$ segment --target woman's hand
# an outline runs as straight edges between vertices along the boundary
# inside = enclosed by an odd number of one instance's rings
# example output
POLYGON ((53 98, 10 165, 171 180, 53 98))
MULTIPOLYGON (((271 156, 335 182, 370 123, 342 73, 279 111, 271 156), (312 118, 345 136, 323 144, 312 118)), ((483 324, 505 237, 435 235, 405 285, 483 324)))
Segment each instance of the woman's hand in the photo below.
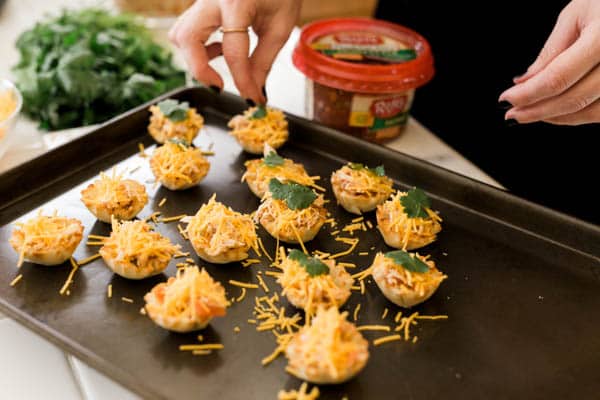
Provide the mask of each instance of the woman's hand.
POLYGON ((563 125, 576 125, 596 122, 600 122, 600 0, 573 0, 562 11, 553 30, 538 57, 523 75, 514 79, 515 85, 501 94, 499 100, 508 102, 513 106, 505 113, 505 119, 513 119, 521 123, 541 121, 563 125))
POLYGON ((249 103, 255 102, 263 105, 266 101, 264 85, 272 64, 277 54, 285 43, 298 17, 302 0, 197 0, 185 13, 181 15, 169 33, 170 40, 182 50, 185 59, 194 77, 205 85, 221 90, 224 83, 218 73, 207 63, 213 58, 223 54, 233 77, 236 87, 249 103), (205 44, 211 34, 220 27, 227 29, 252 27, 259 39, 256 49, 249 56, 249 38, 247 33, 241 32, 224 33, 222 43, 205 44))

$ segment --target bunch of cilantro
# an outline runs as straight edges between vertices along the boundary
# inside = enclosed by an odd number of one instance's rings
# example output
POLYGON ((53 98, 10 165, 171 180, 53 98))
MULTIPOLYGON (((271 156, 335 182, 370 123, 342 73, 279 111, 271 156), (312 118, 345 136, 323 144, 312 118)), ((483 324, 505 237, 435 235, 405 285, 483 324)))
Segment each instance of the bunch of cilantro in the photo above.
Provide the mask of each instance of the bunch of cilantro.
POLYGON ((13 69, 17 84, 24 96, 24 113, 39 121, 41 129, 52 130, 99 123, 185 83, 185 73, 174 66, 169 52, 154 42, 149 31, 130 15, 115 15, 100 9, 83 9, 75 11, 64 10, 61 15, 38 23, 32 29, 22 33, 16 43, 20 56, 20 61, 13 69))

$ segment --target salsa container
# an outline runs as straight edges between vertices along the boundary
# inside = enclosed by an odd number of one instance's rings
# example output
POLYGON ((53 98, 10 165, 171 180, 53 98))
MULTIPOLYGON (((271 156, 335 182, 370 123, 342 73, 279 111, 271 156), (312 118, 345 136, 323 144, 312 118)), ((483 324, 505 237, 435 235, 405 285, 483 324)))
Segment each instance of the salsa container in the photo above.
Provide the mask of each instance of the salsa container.
POLYGON ((305 26, 293 54, 293 63, 306 77, 306 111, 309 118, 328 126, 373 142, 382 142, 397 137, 405 128, 416 89, 431 80, 434 74, 433 58, 430 46, 425 38, 409 28, 384 21, 367 18, 339 18, 317 21, 305 26))
MULTIPOLYGON (((600 390, 600 228, 526 201, 498 189, 413 158, 290 115, 290 141, 279 150, 282 155, 303 163, 311 175, 320 175, 329 199, 333 199, 328 179, 332 171, 348 161, 384 165, 396 188, 420 187, 426 191, 445 222, 438 241, 419 252, 430 254, 448 278, 431 299, 407 312, 449 315, 446 321, 422 321, 412 329, 418 342, 395 342, 370 347, 371 357, 365 369, 354 379, 342 385, 321 386, 321 399, 386 399, 391 398, 500 399, 596 398, 600 390)), ((247 107, 242 99, 226 94, 219 96, 199 87, 175 91, 168 96, 191 102, 206 118, 206 125, 195 144, 205 148, 214 143, 210 174, 199 186, 179 193, 152 187, 147 159, 138 155, 138 143, 143 142, 149 155, 151 140, 146 132, 149 116, 147 104, 103 124, 91 133, 0 176, 0 310, 146 399, 274 399, 280 389, 298 388, 302 382, 284 372, 286 361, 282 356, 263 368, 260 361, 277 347, 271 332, 258 332, 246 320, 251 317, 254 297, 264 295, 262 289, 249 289, 245 300, 232 305, 226 317, 215 319, 202 334, 206 343, 222 342, 224 349, 207 356, 196 356, 178 350, 178 345, 196 343, 196 334, 170 334, 139 313, 143 295, 158 282, 175 273, 175 259, 164 274, 140 281, 125 280, 113 274, 100 259, 81 267, 74 276, 69 297, 58 294, 72 268, 68 265, 49 267, 25 264, 17 271, 17 256, 8 243, 14 221, 41 208, 80 219, 86 228, 84 234, 108 235, 109 226, 96 220, 80 202, 80 191, 100 172, 114 167, 148 186, 150 200, 141 218, 161 210, 163 217, 193 213, 216 192, 218 200, 241 212, 252 212, 260 202, 240 180, 244 161, 250 158, 227 133, 227 120, 247 107), (24 276, 16 286, 8 286, 18 273, 24 276), (112 284, 113 298, 107 298, 107 284, 112 284), (121 300, 121 296, 134 300, 132 304, 121 300)), ((367 283, 364 297, 355 291, 344 309, 352 313, 358 303, 362 304, 357 324, 380 324, 385 307, 391 317, 401 310, 387 301, 372 281, 367 283)), ((273 270, 268 259, 244 269, 239 263, 212 266, 191 256, 225 286, 229 297, 239 297, 240 289, 227 283, 229 279, 257 283, 257 271, 273 270)), ((377 251, 388 251, 376 229, 358 233, 360 241, 355 253, 339 260, 357 264, 352 274, 368 267, 377 251)), ((331 252, 344 251, 348 246, 335 241, 327 227, 306 247, 331 252)), ((180 237, 175 223, 159 224, 156 229, 191 252, 191 246, 180 237)), ((331 202, 326 205, 341 227, 356 218, 331 202)), ((97 252, 98 248, 86 246, 84 240, 74 255, 79 261, 97 252)), ((262 229, 258 230, 267 250, 273 255, 275 243, 262 229)), ((382 332, 364 332, 371 344, 382 332)), ((264 276, 272 292, 279 289, 272 278, 264 276)), ((372 212, 365 219, 375 222, 372 212)))

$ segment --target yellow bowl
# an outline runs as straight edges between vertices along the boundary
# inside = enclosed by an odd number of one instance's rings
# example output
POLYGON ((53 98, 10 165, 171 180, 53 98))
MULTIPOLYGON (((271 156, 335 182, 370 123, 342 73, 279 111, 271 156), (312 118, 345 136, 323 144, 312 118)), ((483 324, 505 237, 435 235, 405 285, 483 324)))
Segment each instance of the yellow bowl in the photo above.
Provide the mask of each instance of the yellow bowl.
POLYGON ((22 96, 20 92, 13 83, 5 79, 0 79, 0 102, 1 100, 1 96, 6 92, 8 92, 14 96, 15 106, 8 116, 0 120, 0 158, 2 157, 11 144, 14 137, 14 129, 20 112, 22 107, 22 96))

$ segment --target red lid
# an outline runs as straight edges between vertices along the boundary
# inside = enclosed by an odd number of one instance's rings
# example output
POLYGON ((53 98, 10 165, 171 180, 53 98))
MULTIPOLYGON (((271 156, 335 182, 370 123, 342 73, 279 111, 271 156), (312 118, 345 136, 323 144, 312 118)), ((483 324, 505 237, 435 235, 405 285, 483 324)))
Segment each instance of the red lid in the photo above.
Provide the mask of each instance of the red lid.
POLYGON ((374 93, 395 93, 417 88, 430 81, 434 74, 433 58, 429 44, 423 37, 414 31, 403 26, 379 20, 368 18, 339 18, 317 21, 303 27, 300 39, 293 52, 293 64, 310 79, 322 85, 353 92, 374 93), (314 43, 322 38, 329 36, 335 37, 337 33, 361 39, 359 35, 366 35, 367 42, 371 36, 375 40, 397 41, 415 50, 417 57, 411 61, 395 64, 365 64, 343 61, 321 53, 312 47, 314 43))

